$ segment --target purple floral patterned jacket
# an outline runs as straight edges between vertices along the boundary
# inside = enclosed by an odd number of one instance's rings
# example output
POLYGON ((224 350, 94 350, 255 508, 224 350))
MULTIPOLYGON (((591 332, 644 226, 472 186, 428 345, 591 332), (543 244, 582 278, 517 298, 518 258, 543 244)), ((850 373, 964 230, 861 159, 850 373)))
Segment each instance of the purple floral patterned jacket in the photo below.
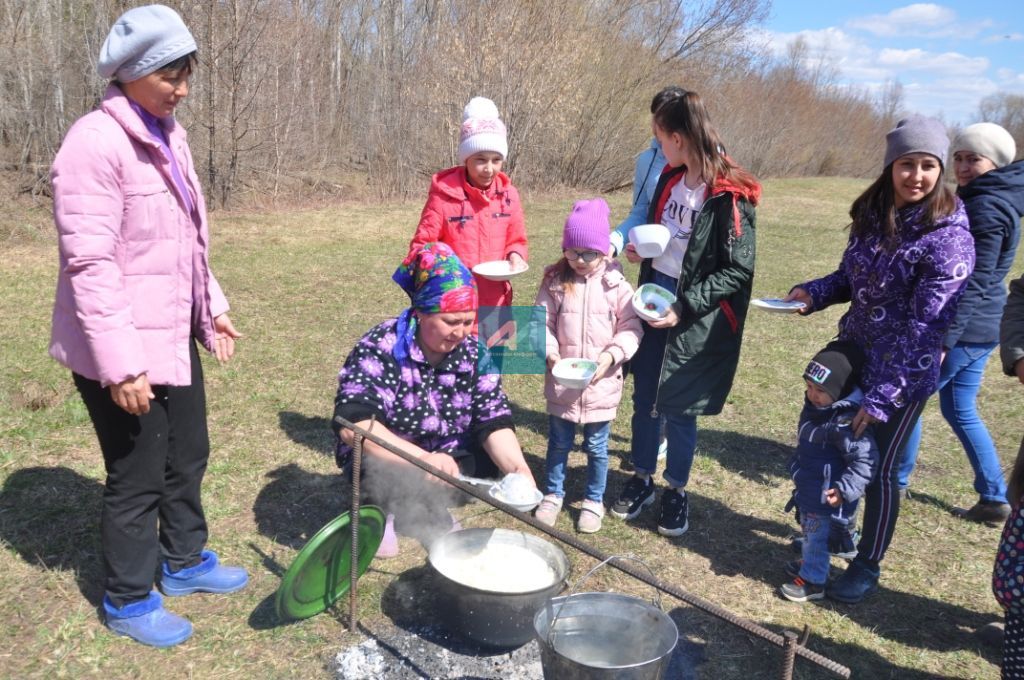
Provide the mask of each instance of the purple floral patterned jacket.
POLYGON ((957 197, 955 211, 930 227, 921 223, 923 209, 919 204, 899 210, 898 216, 902 229, 900 243, 887 249, 878 235, 860 238, 851 236, 838 269, 825 277, 798 285, 812 297, 812 313, 837 303, 850 302, 850 307, 839 323, 839 339, 855 341, 865 352, 866 360, 861 385, 865 393, 863 404, 868 414, 883 421, 908 403, 924 399, 934 392, 937 384, 943 335, 955 316, 957 304, 974 265, 974 246, 963 204, 957 197))
MULTIPOLYGON (((450 453, 475 446, 492 431, 513 426, 510 408, 498 374, 478 373, 478 343, 475 335, 470 335, 436 367, 427 362, 419 346, 411 342, 409 358, 401 362, 391 353, 396 343, 395 319, 390 319, 373 328, 360 339, 347 358, 339 374, 339 385, 335 401, 335 414, 354 422, 376 416, 390 431, 428 451, 450 453)), ((339 437, 336 458, 340 468, 347 464, 352 450, 339 437)))

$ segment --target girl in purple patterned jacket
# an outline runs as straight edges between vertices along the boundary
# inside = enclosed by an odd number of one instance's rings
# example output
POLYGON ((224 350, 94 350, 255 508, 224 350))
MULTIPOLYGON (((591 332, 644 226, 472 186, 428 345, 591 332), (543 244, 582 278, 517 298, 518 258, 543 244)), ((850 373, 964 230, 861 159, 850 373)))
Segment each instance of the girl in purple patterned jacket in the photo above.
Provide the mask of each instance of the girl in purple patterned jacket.
POLYGON ((877 477, 867 488, 862 537, 858 545, 858 554, 845 573, 827 588, 826 595, 841 602, 856 603, 877 589, 881 561, 891 540, 899 510, 897 479, 898 459, 908 435, 937 384, 943 335, 955 316, 957 303, 974 263, 974 247, 963 205, 943 181, 943 167, 949 142, 942 122, 916 115, 902 121, 888 134, 883 173, 851 206, 850 238, 838 269, 830 275, 795 286, 786 299, 803 302, 805 315, 837 303, 850 302, 850 307, 839 323, 838 338, 856 342, 867 356, 861 382, 865 397, 853 423, 857 437, 872 423, 880 455, 877 477))

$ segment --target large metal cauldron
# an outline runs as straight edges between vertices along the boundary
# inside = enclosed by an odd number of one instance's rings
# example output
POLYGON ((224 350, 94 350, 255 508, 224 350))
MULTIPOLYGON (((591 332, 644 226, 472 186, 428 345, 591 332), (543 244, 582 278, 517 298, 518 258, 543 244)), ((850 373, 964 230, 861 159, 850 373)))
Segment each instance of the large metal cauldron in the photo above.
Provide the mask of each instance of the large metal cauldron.
POLYGON ((638 598, 617 593, 585 592, 554 598, 534 616, 534 626, 540 650, 544 677, 548 680, 662 680, 678 639, 678 630, 672 619, 654 604, 638 598))
POLYGON ((569 572, 568 560, 562 550, 550 542, 526 533, 498 528, 476 528, 452 532, 436 540, 431 546, 428 559, 439 586, 440 613, 448 629, 484 646, 508 648, 521 646, 531 639, 534 614, 552 597, 558 594, 563 588, 569 572), (490 546, 502 545, 523 548, 541 557, 554 572, 554 580, 545 587, 527 592, 504 592, 474 588, 454 580, 445 574, 445 569, 455 561, 469 558, 484 551, 490 546))

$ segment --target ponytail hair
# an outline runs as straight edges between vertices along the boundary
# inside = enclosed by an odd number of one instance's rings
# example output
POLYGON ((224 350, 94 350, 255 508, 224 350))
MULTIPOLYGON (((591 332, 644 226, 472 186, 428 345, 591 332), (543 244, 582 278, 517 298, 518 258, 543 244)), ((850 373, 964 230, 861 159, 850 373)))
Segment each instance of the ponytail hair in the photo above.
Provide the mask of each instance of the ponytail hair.
MULTIPOLYGON (((889 163, 883 170, 880 176, 853 202, 849 214, 852 220, 849 226, 851 235, 858 237, 880 235, 887 243, 894 243, 898 240, 899 229, 893 181, 893 163, 889 163)), ((924 208, 921 222, 925 225, 931 225, 954 212, 956 205, 955 195, 944 181, 945 167, 940 165, 942 169, 934 189, 920 201, 924 208)))
POLYGON ((665 98, 654 114, 655 124, 664 132, 680 134, 692 148, 695 159, 700 167, 694 169, 699 171, 705 182, 710 186, 721 178, 732 184, 752 190, 759 185, 754 176, 734 163, 725 153, 725 148, 712 124, 703 100, 695 91, 683 91, 681 95, 665 98))

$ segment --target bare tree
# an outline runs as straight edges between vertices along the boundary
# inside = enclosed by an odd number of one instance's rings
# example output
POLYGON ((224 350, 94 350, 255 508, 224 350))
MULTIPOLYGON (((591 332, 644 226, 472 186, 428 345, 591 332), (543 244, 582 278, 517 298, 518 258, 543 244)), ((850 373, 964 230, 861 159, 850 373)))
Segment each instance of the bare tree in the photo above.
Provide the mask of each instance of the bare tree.
MULTIPOLYGON (((746 36, 765 16, 771 0, 508 0, 500 4, 466 0, 164 0, 180 12, 198 40, 199 60, 191 95, 177 114, 192 134, 191 144, 212 205, 223 206, 334 195, 422 196, 429 175, 455 162, 462 107, 475 94, 494 98, 508 127, 510 151, 506 166, 520 187, 614 188, 629 183, 633 156, 649 141, 649 101, 658 88, 674 83, 702 93, 734 159, 760 174, 857 174, 873 172, 881 136, 902 104, 901 86, 892 82, 875 102, 868 94, 837 86, 833 65, 796 43, 785 58, 774 62, 746 36)), ((137 0, 0 0, 0 164, 24 190, 45 191, 48 165, 70 123, 95 106, 107 85, 95 73, 95 58, 113 20, 137 0)), ((1008 96, 991 100, 991 114, 1011 127, 1020 104, 1008 96)))

